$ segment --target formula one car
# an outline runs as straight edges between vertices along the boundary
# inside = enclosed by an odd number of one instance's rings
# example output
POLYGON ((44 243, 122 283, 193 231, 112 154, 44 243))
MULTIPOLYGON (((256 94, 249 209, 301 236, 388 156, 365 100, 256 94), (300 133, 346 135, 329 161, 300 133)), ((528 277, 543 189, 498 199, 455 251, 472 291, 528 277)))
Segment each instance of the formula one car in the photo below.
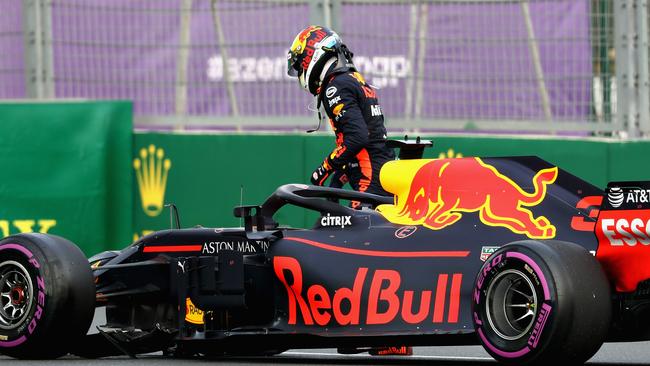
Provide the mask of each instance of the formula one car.
POLYGON ((262 205, 236 207, 233 214, 244 219, 244 228, 174 228, 153 233, 122 250, 102 253, 87 260, 74 244, 58 236, 33 233, 10 236, 0 241, 0 353, 18 358, 54 358, 70 353, 90 357, 162 351, 169 356, 210 355, 270 355, 297 348, 333 348, 363 350, 367 347, 482 344, 496 360, 510 365, 558 361, 579 363, 591 358, 604 341, 650 340, 650 247, 649 183, 629 182, 610 184, 606 192, 536 157, 501 158, 416 159, 388 162, 381 171, 381 183, 395 198, 331 188, 294 184, 280 186, 262 205), (274 220, 274 213, 287 204, 318 212, 320 216, 311 229, 287 228, 274 220), (105 309, 106 321, 94 334, 87 333, 96 307, 105 309), (359 200, 369 206, 357 211, 332 200, 359 200))

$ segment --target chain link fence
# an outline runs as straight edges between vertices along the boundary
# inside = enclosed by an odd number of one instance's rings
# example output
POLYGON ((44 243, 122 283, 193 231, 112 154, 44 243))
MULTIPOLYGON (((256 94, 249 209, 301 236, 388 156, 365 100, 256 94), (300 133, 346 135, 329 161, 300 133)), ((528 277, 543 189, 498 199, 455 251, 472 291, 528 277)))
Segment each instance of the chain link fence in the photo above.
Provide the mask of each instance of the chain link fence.
POLYGON ((384 108, 388 114, 418 119, 568 121, 588 121, 593 119, 592 81, 593 73, 590 26, 590 1, 556 0, 549 1, 449 1, 391 4, 344 0, 341 27, 344 38, 360 53, 375 55, 390 54, 391 61, 401 56, 404 66, 392 62, 386 67, 376 67, 378 63, 370 63, 370 77, 389 90, 385 92, 389 97, 384 108), (404 25, 388 33, 385 25, 393 22, 404 25), (361 13, 375 14, 372 18, 358 18, 361 13))
POLYGON ((23 98, 26 96, 25 91, 25 77, 23 48, 22 8, 20 2, 13 0, 0 0, 0 42, 0 98, 23 98))
POLYGON ((307 21, 308 7, 305 3, 186 0, 167 1, 155 0, 133 2, 129 0, 102 2, 83 0, 58 0, 52 2, 52 43, 55 50, 54 69, 56 97, 121 98, 134 100, 136 114, 142 116, 256 116, 298 114, 288 101, 296 99, 300 91, 290 88, 284 74, 286 59, 283 51, 294 30, 292 18, 307 21))
POLYGON ((622 131, 635 135, 650 132, 640 112, 650 109, 643 96, 648 81, 647 0, 428 0, 393 1, 375 0, 111 0, 0 0, 0 98, 88 98, 133 100, 137 126, 177 128, 301 128, 313 122, 313 100, 285 75, 287 48, 296 33, 309 24, 323 24, 335 28, 355 54, 355 64, 378 91, 390 129, 466 130, 607 133, 622 131), (623 58, 626 66, 617 68, 623 58))

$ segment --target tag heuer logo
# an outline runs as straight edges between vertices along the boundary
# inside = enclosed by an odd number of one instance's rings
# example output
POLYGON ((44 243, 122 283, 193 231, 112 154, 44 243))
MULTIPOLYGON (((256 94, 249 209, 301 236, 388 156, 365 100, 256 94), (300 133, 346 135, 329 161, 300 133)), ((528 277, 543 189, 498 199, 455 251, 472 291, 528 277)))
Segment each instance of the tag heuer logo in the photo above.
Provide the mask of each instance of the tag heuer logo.
POLYGON ((501 247, 495 246, 483 246, 481 252, 480 259, 483 263, 484 262, 496 251, 501 247))
POLYGON ((608 196, 608 200, 611 206, 615 208, 618 208, 623 203, 624 199, 624 194, 623 190, 619 187, 612 187, 609 189, 608 196))

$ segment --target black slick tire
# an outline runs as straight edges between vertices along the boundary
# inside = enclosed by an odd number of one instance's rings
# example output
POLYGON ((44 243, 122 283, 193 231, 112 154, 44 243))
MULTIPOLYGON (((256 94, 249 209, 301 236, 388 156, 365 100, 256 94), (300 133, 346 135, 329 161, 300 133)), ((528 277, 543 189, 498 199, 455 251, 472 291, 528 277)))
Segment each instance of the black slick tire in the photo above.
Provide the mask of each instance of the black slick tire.
POLYGON ((499 249, 484 264, 476 278, 472 299, 472 310, 475 329, 485 350, 502 363, 512 365, 561 363, 566 364, 582 364, 596 353, 606 338, 610 326, 611 312, 610 286, 600 265, 594 257, 581 246, 571 243, 551 240, 547 241, 528 240, 509 244, 499 249))
POLYGON ((85 256, 75 244, 59 236, 35 233, 10 236, 0 241, 0 353, 19 359, 52 359, 65 355, 74 344, 85 335, 92 321, 95 307, 95 287, 91 269, 85 256))

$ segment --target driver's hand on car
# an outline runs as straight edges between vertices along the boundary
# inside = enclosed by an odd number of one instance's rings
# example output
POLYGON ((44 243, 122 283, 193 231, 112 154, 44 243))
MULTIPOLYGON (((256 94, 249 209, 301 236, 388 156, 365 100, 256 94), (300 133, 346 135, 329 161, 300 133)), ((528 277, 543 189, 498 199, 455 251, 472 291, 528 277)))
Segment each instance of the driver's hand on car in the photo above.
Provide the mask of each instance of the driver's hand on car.
POLYGON ((311 177, 311 181, 313 185, 323 186, 325 182, 333 170, 331 166, 328 161, 327 157, 322 164, 312 173, 311 177))

